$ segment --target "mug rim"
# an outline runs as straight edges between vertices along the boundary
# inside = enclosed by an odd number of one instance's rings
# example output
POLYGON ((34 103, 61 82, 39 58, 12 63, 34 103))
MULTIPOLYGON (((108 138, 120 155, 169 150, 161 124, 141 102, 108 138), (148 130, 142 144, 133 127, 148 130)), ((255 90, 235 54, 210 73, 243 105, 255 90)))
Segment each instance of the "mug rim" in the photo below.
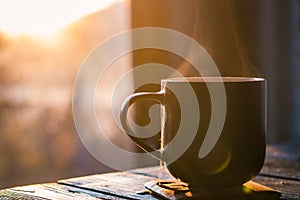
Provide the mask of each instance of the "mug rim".
POLYGON ((256 77, 247 77, 239 76, 241 77, 235 76, 237 77, 231 76, 223 76, 219 77, 180 77, 163 79, 160 81, 165 82, 254 82, 265 81, 265 79, 264 78, 256 77))

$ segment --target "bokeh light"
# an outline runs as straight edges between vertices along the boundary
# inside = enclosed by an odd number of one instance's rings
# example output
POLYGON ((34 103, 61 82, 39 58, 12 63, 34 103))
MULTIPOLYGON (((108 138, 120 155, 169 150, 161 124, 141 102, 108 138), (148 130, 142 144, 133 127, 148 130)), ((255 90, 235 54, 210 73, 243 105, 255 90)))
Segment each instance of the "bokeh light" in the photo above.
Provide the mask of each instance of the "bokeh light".
POLYGON ((66 0, 62 1, 58 0, 28 0, 24 1, 20 0, 12 0, 8 1, 0 0, 0 31, 4 32, 11 35, 40 35, 49 34, 63 27, 69 23, 83 16, 107 7, 117 0, 99 0, 95 1, 73 0, 66 0))

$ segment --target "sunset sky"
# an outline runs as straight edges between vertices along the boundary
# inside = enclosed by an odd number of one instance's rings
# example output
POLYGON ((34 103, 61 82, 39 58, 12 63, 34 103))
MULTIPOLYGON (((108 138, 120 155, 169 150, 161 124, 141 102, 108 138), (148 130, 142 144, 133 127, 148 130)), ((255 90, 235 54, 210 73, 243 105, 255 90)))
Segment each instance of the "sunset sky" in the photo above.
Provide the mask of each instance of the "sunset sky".
POLYGON ((20 0, 0 0, 0 32, 12 35, 38 35, 49 34, 63 27, 69 23, 83 16, 93 12, 97 11, 106 7, 119 0, 91 0, 87 1, 81 0, 66 0, 62 1, 58 0, 28 0, 24 1, 20 0))

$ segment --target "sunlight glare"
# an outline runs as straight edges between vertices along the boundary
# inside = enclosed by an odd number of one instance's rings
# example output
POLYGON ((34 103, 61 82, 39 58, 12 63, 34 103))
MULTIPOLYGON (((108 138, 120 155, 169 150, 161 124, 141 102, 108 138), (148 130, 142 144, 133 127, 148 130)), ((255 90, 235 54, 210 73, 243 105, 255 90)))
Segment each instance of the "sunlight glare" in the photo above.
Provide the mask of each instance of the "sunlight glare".
POLYGON ((107 7, 118 0, 25 0, 27 1, 19 0, 0 0, 0 32, 4 32, 11 35, 39 35, 48 34, 56 31, 65 26, 71 22, 77 19, 90 13, 95 12, 106 7, 107 7))

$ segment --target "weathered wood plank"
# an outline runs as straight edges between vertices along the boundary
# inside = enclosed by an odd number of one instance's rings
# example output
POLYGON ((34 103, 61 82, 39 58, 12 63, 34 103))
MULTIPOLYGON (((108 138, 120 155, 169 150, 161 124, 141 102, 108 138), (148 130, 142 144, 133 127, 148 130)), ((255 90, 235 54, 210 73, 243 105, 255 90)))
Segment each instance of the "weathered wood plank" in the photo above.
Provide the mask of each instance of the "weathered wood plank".
MULTIPOLYGON (((114 199, 118 200, 131 199, 135 199, 156 200, 161 198, 149 193, 145 188, 144 184, 151 181, 157 180, 161 174, 161 179, 170 179, 174 178, 164 169, 161 173, 159 166, 135 169, 124 172, 94 175, 63 180, 53 183, 41 184, 26 186, 11 188, 0 191, 0 199, 19 199, 26 200, 33 199, 38 200, 59 199, 63 199, 67 200, 72 199, 85 199, 89 200, 98 199, 114 199)), ((300 200, 300 151, 286 146, 277 145, 275 146, 268 146, 265 164, 260 174, 253 179, 256 182, 279 191, 283 194, 280 199, 296 200, 300 200)))
POLYGON ((3 190, 0 191, 0 199, 7 199, 12 200, 16 199, 27 200, 40 200, 57 199, 61 199, 68 200, 75 199, 99 200, 99 198, 96 198, 98 194, 93 194, 90 192, 88 193, 84 191, 80 191, 75 188, 58 184, 56 183, 49 183, 45 184, 40 184, 24 186, 11 188, 3 190))
POLYGON ((166 180, 159 183, 164 186, 159 186, 156 181, 152 181, 145 184, 147 188, 152 191, 157 191, 155 192, 168 200, 177 200, 192 199, 199 200, 197 199, 206 200, 232 199, 239 200, 278 200, 281 194, 273 190, 260 184, 250 181, 246 183, 241 187, 229 188, 221 190, 199 191, 190 191, 186 184, 181 183, 176 180, 166 180))
POLYGON ((267 186, 280 192, 281 194, 281 198, 279 199, 292 200, 300 200, 300 182, 298 181, 286 180, 277 178, 273 178, 261 176, 258 176, 254 178, 254 182, 255 181, 262 184, 267 186))
POLYGON ((153 177, 146 176, 137 174, 133 174, 129 172, 118 172, 116 173, 111 173, 99 175, 94 175, 85 177, 73 178, 59 181, 58 183, 75 187, 92 191, 102 193, 108 195, 114 196, 120 199, 124 198, 127 199, 158 199, 151 195, 147 192, 144 186, 145 183, 153 180, 153 177))
POLYGON ((295 148, 290 147, 292 146, 280 145, 275 145, 273 146, 268 146, 267 148, 267 152, 265 162, 263 168, 260 173, 262 175, 270 175, 270 177, 284 178, 287 179, 296 181, 300 181, 300 150, 295 148))
MULTIPOLYGON (((149 183, 153 182, 151 186, 154 192, 158 192, 158 187, 153 187, 155 182, 154 180, 157 180, 159 174, 162 173, 162 177, 167 179, 172 178, 169 173, 164 169, 161 173, 159 167, 151 167, 147 168, 143 168, 132 170, 125 172, 113 173, 100 175, 96 175, 85 177, 75 178, 59 181, 60 184, 65 184, 83 189, 94 191, 105 194, 114 195, 119 198, 142 199, 158 199, 158 197, 155 197, 148 194, 143 194, 137 191, 144 191, 145 189, 144 183, 148 183, 148 190, 149 188, 149 183)), ((199 194, 193 193, 193 197, 197 197, 201 196, 201 199, 209 199, 212 195, 219 198, 225 195, 228 197, 232 196, 236 198, 243 199, 247 197, 247 199, 251 199, 251 197, 255 197, 255 199, 278 199, 278 194, 270 189, 262 187, 263 186, 253 183, 249 182, 244 188, 238 188, 230 190, 222 191, 216 191, 208 195, 210 196, 203 197, 203 194, 199 194), (246 188, 248 193, 244 193, 246 188)), ((169 193, 168 195, 169 199, 184 199, 182 195, 174 193, 169 193)), ((164 197, 166 198, 166 194, 164 197)))

